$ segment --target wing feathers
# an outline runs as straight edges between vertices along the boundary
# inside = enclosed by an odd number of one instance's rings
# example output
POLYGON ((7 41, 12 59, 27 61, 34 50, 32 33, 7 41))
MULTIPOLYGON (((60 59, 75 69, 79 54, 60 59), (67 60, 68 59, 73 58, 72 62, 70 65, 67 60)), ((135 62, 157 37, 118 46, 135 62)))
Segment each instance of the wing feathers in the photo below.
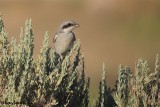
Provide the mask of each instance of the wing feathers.
POLYGON ((57 34, 56 34, 53 39, 53 42, 55 42, 57 38, 57 34))

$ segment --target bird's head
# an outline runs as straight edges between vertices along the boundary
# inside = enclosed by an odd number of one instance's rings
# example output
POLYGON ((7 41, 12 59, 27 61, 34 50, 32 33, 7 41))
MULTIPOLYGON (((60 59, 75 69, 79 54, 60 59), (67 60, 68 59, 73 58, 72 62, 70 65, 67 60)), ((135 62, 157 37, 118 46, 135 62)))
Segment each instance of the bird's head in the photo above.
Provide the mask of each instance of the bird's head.
POLYGON ((75 23, 74 21, 70 20, 71 21, 66 21, 61 24, 59 29, 63 32, 71 32, 74 28, 79 27, 79 24, 75 23))

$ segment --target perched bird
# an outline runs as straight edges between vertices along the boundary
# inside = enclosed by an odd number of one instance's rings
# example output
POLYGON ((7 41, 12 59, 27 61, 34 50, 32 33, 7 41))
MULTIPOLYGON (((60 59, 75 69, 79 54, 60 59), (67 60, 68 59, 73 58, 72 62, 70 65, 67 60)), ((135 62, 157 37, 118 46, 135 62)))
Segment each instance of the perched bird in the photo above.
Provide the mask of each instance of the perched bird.
POLYGON ((60 58, 63 59, 63 58, 67 53, 73 46, 74 42, 76 39, 76 38, 73 32, 72 32, 74 28, 79 27, 79 24, 78 24, 71 20, 67 21, 65 21, 59 26, 58 31, 57 31, 53 41, 54 43, 55 52, 60 55, 60 58))

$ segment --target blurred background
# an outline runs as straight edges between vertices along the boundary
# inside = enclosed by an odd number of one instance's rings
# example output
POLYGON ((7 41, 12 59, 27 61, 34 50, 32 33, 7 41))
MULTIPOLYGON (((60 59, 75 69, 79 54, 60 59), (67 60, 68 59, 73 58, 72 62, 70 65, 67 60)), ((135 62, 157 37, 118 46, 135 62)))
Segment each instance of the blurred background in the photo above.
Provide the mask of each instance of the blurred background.
POLYGON ((72 19, 73 20, 80 24, 80 27, 74 30, 77 39, 80 39, 82 48, 81 52, 82 52, 85 58, 86 71, 86 75, 91 78, 90 95, 91 98, 97 98, 99 82, 101 78, 102 70, 102 63, 105 62, 106 68, 107 84, 112 87, 114 87, 119 65, 129 66, 134 70, 136 62, 141 57, 149 61, 150 66, 153 71, 156 54, 160 53, 160 0, 11 0, 0 0, 0 11, 3 15, 3 19, 5 26, 5 28, 8 33, 10 41, 13 36, 18 39, 20 34, 20 28, 24 26, 25 20, 31 18, 33 22, 33 28, 35 36, 35 50, 34 57, 37 58, 37 55, 40 51, 44 39, 44 35, 47 30, 50 36, 50 46, 53 47, 53 38, 59 24, 66 20, 72 19))

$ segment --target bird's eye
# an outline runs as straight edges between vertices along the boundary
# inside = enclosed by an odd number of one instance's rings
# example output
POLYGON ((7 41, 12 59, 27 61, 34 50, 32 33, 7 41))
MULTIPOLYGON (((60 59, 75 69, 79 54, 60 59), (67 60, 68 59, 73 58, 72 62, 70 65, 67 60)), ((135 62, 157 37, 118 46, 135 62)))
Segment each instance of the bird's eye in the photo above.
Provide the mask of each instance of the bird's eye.
POLYGON ((73 24, 69 23, 68 22, 68 26, 71 26, 73 24))
POLYGON ((73 25, 70 23, 67 24, 62 27, 62 29, 65 29, 73 25))

